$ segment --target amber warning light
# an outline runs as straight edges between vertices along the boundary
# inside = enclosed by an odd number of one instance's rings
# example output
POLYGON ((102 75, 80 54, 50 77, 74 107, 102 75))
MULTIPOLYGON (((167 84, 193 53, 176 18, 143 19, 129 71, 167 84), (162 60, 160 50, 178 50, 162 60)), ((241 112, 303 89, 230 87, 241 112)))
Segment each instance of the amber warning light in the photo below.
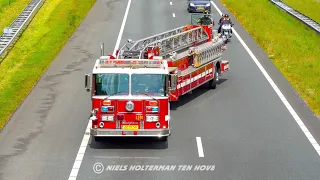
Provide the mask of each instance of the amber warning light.
POLYGON ((137 122, 138 121, 142 121, 143 119, 143 115, 141 114, 137 114, 136 117, 137 122))
POLYGON ((101 103, 105 106, 110 106, 111 105, 111 101, 110 100, 106 100, 101 103))

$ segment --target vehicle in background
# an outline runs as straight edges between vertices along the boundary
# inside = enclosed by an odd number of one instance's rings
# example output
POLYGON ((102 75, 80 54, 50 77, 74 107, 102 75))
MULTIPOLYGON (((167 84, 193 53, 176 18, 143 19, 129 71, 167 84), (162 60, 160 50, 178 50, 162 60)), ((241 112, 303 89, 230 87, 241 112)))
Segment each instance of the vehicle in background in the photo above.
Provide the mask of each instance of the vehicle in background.
POLYGON ((221 31, 221 36, 223 36, 226 40, 226 42, 230 41, 230 40, 232 36, 231 30, 232 26, 232 24, 230 23, 224 23, 226 24, 222 24, 221 31))
POLYGON ((202 12, 207 11, 205 10, 209 11, 210 14, 211 12, 211 4, 210 0, 187 0, 188 4, 188 8, 187 9, 189 13, 193 13, 202 12))

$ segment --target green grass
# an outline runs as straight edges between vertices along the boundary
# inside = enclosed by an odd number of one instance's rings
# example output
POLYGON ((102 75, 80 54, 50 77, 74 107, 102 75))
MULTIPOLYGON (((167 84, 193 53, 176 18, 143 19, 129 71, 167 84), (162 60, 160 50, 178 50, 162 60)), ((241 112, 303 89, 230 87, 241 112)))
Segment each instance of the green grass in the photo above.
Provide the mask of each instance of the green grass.
POLYGON ((282 1, 290 6, 295 9, 311 18, 319 23, 320 23, 320 0, 282 0, 282 1))
POLYGON ((221 0, 223 3, 256 41, 260 46, 269 56, 269 57, 280 70, 309 106, 319 117, 320 113, 320 42, 320 37, 317 33, 310 29, 305 25, 281 10, 267 0, 247 0, 243 1, 235 0, 221 0))
POLYGON ((28 4, 29 2, 30 4, 31 0, 0 0, 0 34, 4 33, 3 32, 3 29, 11 24, 18 16, 28 4))
POLYGON ((0 130, 15 110, 28 94, 41 76, 46 70, 77 27, 95 2, 95 0, 49 0, 51 1, 46 1, 34 19, 14 47, 0 66, 0 130))

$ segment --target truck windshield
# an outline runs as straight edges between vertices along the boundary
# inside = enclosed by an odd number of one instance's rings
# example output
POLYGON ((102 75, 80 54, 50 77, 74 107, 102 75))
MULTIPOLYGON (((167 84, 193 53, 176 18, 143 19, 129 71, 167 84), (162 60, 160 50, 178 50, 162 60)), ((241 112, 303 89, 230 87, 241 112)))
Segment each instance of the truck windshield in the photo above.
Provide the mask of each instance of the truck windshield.
POLYGON ((131 90, 132 95, 147 94, 153 96, 165 96, 165 85, 166 75, 162 74, 132 74, 131 78, 132 82, 131 81, 132 87, 132 92, 131 90))
POLYGON ((129 93, 129 75, 127 74, 96 74, 95 77, 95 83, 96 95, 111 95, 115 94, 120 95, 128 95, 129 93))

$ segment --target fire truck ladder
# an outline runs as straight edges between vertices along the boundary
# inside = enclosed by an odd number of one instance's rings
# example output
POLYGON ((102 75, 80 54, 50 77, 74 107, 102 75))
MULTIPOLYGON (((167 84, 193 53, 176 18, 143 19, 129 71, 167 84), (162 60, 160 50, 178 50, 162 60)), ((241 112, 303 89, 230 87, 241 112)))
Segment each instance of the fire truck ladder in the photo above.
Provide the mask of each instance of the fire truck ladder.
POLYGON ((131 40, 128 40, 128 43, 123 46, 119 51, 117 59, 121 59, 132 58, 140 59, 144 58, 144 53, 148 47, 154 46, 158 46, 160 49, 160 56, 166 56, 175 51, 178 51, 193 46, 194 43, 206 42, 208 38, 207 32, 201 27, 194 28, 184 32, 185 26, 183 26, 178 28, 153 36, 143 39, 133 43, 131 40))
POLYGON ((194 48, 194 52, 195 58, 194 57, 193 67, 198 67, 202 66, 202 65, 217 59, 221 58, 225 49, 226 46, 225 45, 224 39, 217 39, 215 43, 209 45, 201 45, 196 48, 194 48))

